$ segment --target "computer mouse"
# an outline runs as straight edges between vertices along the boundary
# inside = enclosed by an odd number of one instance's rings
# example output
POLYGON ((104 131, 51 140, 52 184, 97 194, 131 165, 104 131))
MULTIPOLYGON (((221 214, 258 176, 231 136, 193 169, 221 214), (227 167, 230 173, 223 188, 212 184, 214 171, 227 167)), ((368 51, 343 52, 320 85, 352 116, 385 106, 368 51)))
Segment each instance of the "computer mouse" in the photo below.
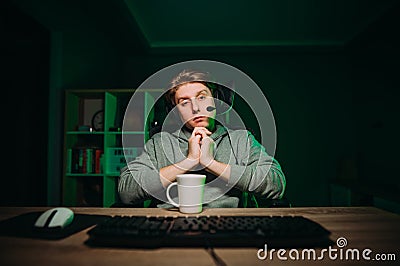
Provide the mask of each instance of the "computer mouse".
POLYGON ((53 208, 46 211, 41 214, 37 219, 34 225, 37 228, 47 228, 51 229, 56 228, 63 228, 67 226, 72 222, 74 218, 74 214, 72 210, 68 208, 62 207, 56 207, 58 208, 53 208))

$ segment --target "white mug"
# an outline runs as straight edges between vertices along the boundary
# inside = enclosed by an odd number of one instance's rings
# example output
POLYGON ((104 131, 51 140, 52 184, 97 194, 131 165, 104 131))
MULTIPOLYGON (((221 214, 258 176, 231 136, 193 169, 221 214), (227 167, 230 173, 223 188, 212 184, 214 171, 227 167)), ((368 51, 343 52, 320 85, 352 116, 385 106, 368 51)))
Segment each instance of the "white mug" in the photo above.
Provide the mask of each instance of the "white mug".
POLYGON ((177 182, 172 183, 168 186, 166 191, 166 195, 169 201, 173 206, 178 207, 180 212, 185 213, 198 213, 202 212, 203 199, 204 191, 204 186, 206 178, 206 175, 194 174, 182 174, 176 176, 177 182), (175 202, 170 196, 170 189, 177 184, 178 187, 178 195, 179 203, 175 202))

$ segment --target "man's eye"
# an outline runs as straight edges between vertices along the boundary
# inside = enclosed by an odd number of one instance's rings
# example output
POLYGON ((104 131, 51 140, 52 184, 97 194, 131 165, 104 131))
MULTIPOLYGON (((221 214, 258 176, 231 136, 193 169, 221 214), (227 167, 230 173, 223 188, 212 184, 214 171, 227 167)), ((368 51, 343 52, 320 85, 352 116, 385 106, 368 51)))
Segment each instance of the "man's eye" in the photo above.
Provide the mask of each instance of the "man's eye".
POLYGON ((197 99, 201 101, 206 99, 206 96, 202 95, 198 96, 197 99))
POLYGON ((184 101, 183 101, 179 104, 184 107, 185 106, 190 102, 186 100, 184 101))

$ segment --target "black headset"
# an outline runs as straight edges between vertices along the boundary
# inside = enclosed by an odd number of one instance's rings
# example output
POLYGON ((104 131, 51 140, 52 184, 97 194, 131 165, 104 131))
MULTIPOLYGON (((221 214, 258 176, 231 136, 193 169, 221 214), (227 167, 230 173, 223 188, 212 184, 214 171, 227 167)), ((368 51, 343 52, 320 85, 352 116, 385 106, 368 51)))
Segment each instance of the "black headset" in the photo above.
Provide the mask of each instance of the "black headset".
POLYGON ((216 103, 216 112, 218 116, 227 112, 232 108, 234 100, 234 91, 231 89, 223 85, 209 82, 207 82, 207 86, 211 89, 213 93, 213 97, 218 100, 216 103))
MULTIPOLYGON (((235 94, 233 90, 225 86, 216 83, 210 82, 204 82, 205 84, 212 92, 213 97, 218 100, 215 104, 216 115, 220 115, 226 113, 232 108, 235 94)), ((148 125, 149 129, 149 135, 150 137, 161 130, 165 117, 171 112, 174 117, 179 118, 179 116, 176 112, 175 105, 167 99, 165 93, 163 97, 158 100, 157 106, 154 106, 156 114, 155 113, 156 120, 150 121, 151 123, 148 125)), ((175 125, 172 126, 171 132, 176 130, 175 125)), ((211 109, 207 111, 212 111, 214 108, 211 109)), ((179 126, 178 123, 176 126, 179 126)))

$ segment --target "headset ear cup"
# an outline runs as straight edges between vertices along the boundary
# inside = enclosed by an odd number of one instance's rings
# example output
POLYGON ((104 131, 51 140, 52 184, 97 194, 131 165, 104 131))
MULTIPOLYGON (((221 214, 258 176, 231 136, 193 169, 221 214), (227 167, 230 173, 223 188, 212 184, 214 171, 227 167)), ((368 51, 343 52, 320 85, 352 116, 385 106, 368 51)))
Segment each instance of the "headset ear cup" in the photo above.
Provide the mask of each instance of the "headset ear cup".
POLYGON ((221 85, 216 85, 213 92, 213 97, 217 100, 216 104, 217 114, 220 114, 226 112, 232 107, 233 103, 233 98, 234 94, 232 90, 221 85))
POLYGON ((218 114, 222 112, 223 112, 224 107, 223 109, 224 102, 223 95, 221 88, 218 84, 212 84, 213 90, 213 96, 215 100, 216 98, 215 105, 216 109, 216 113, 218 114))
POLYGON ((220 106, 219 95, 218 88, 214 88, 213 91, 214 104, 215 104, 216 112, 218 115, 220 108, 219 104, 220 106))

